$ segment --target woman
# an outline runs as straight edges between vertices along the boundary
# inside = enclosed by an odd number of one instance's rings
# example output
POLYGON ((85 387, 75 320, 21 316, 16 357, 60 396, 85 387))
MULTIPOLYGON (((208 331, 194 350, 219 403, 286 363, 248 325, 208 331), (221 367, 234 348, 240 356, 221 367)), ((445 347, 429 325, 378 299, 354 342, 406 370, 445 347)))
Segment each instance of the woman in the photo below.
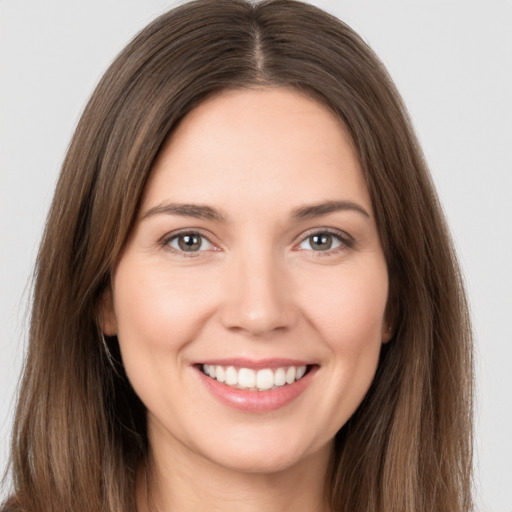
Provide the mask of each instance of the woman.
POLYGON ((112 64, 86 107, 64 162, 38 258, 28 355, 15 423, 12 453, 14 492, 2 510, 45 511, 210 510, 463 511, 471 510, 471 335, 461 278, 437 198, 399 95, 376 56, 346 25, 310 5, 284 0, 259 3, 201 0, 171 10, 143 30, 112 64))

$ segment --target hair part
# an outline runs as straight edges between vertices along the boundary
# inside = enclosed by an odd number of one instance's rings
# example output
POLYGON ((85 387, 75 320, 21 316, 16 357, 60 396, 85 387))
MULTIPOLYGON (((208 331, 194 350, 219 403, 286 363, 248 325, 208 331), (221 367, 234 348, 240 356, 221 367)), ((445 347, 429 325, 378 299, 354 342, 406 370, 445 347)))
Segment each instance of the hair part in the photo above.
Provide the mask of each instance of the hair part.
POLYGON ((134 491, 137 468, 148 458, 145 409, 125 377, 116 337, 106 339, 115 366, 104 351, 98 325, 99 303, 133 226, 144 187, 160 149, 181 120, 196 106, 221 90, 251 87, 290 87, 314 98, 332 111, 349 129, 370 193, 390 277, 389 313, 393 326, 393 339, 383 347, 376 377, 361 406, 337 434, 332 477, 326 485, 333 509, 357 512, 463 512, 471 510, 472 424, 472 338, 464 289, 453 247, 431 179, 401 99, 383 66, 366 44, 344 23, 314 7, 297 1, 273 0, 253 4, 242 0, 196 0, 169 11, 140 32, 108 69, 86 106, 70 145, 51 207, 36 264, 29 346, 13 432, 12 449, 13 495, 2 511, 135 511, 134 491))

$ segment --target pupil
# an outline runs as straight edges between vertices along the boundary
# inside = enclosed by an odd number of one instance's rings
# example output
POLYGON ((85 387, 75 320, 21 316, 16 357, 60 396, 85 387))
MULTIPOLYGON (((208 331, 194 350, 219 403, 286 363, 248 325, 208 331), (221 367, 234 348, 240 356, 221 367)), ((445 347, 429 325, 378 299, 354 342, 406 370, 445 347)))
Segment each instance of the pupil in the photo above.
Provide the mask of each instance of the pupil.
POLYGON ((189 251, 187 252, 195 251, 199 249, 201 245, 200 237, 196 235, 183 235, 178 239, 178 244, 183 251, 189 251))
POLYGON ((328 234, 322 234, 318 235, 313 235, 312 238, 312 248, 315 250, 326 250, 330 248, 332 244, 332 236, 328 234))

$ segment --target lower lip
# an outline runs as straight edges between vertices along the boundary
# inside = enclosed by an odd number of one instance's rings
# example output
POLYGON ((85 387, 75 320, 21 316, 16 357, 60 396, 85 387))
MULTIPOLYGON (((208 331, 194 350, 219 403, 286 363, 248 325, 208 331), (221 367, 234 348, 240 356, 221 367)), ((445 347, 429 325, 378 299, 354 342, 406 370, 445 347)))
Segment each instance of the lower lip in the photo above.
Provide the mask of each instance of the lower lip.
POLYGON ((264 391, 253 391, 233 388, 205 375, 201 370, 197 370, 204 384, 211 393, 219 400, 223 403, 237 410, 250 413, 263 413, 277 410, 285 406, 301 395, 311 381, 314 374, 318 368, 314 366, 299 380, 272 390, 264 391))

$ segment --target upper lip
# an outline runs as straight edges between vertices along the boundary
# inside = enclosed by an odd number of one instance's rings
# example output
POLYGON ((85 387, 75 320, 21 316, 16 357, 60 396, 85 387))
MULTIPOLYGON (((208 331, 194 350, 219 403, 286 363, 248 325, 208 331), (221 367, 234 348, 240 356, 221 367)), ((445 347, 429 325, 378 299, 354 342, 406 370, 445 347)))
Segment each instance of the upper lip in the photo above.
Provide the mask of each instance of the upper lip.
POLYGON ((287 358, 269 358, 261 359, 239 358, 223 358, 221 359, 207 359, 199 361, 195 364, 201 365, 206 364, 206 365, 223 366, 231 366, 241 368, 259 369, 268 368, 275 368, 295 366, 309 366, 313 364, 311 361, 287 358))

